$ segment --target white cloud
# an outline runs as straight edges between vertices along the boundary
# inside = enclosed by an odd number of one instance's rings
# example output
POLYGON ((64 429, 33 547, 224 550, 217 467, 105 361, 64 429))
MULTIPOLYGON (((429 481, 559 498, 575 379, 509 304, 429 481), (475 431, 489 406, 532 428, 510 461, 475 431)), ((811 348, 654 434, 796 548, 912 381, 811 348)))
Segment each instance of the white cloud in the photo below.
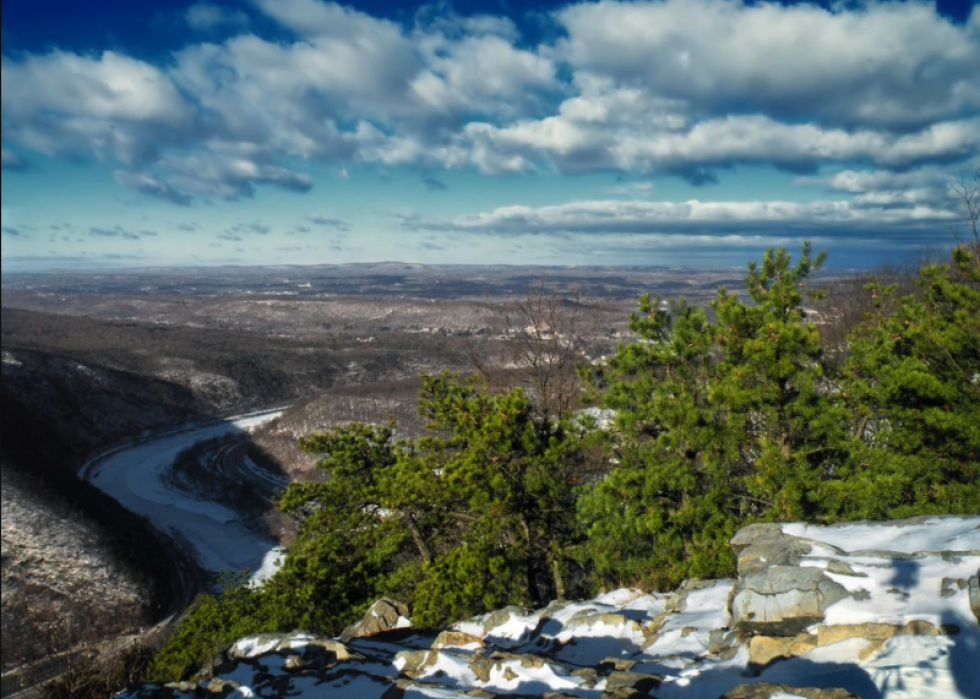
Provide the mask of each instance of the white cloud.
POLYGON ((300 193, 308 191, 313 187, 313 180, 307 175, 295 172, 265 159, 265 154, 258 150, 248 148, 238 149, 223 148, 211 152, 162 158, 158 169, 165 174, 166 180, 183 191, 208 198, 231 200, 253 197, 256 184, 265 184, 300 193))
POLYGON ((419 37, 419 43, 426 55, 427 70, 415 80, 415 89, 421 95, 428 95, 433 106, 444 111, 459 110, 511 117, 531 112, 542 107, 544 97, 557 90, 556 69, 550 60, 534 53, 516 48, 507 39, 492 35, 464 37, 460 39, 451 39, 439 34, 419 37))
MULTIPOLYGON (((279 27, 270 37, 248 32, 216 42, 191 43, 156 66, 112 51, 90 57, 63 51, 3 58, 2 110, 4 142, 52 155, 93 154, 114 164, 121 185, 179 204, 193 197, 234 199, 251 196, 257 186, 268 185, 303 192, 314 183, 290 163, 303 160, 419 167, 425 172, 473 167, 490 174, 553 168, 562 172, 609 171, 637 174, 676 173, 694 183, 712 182, 716 170, 758 163, 808 173, 825 166, 902 170, 968 161, 980 152, 980 8, 961 26, 939 16, 932 5, 915 1, 842 4, 828 10, 812 4, 743 3, 738 0, 663 0, 572 4, 553 15, 565 36, 530 46, 508 17, 468 16, 424 8, 408 26, 321 0, 254 0, 253 8, 279 27)), ((246 29, 243 11, 201 1, 188 9, 185 20, 198 29, 246 29)))
POLYGON ((905 172, 898 172, 867 170, 858 171, 852 170, 845 170, 835 174, 829 180, 830 187, 835 190, 855 194, 860 194, 879 191, 894 191, 928 187, 940 189, 948 189, 951 183, 950 175, 934 168, 905 172))
MULTIPOLYGON (((955 25, 938 14, 932 2, 864 2, 827 9, 814 4, 783 5, 776 3, 745 4, 728 0, 655 0, 651 2, 604 2, 576 4, 556 13, 567 34, 556 50, 575 70, 608 76, 661 97, 683 100, 697 113, 730 114, 733 110, 755 112, 786 119, 819 119, 822 124, 905 129, 921 127, 980 108, 980 84, 977 79, 980 51, 976 30, 955 25)), ((978 24, 978 10, 973 11, 970 27, 978 24)))
POLYGON ((418 29, 423 33, 438 33, 450 37, 477 36, 497 36, 514 44, 519 39, 520 33, 513 21, 508 17, 488 15, 462 16, 455 13, 450 5, 432 5, 422 6, 417 14, 418 29))
POLYGON ((101 157, 131 163, 154 157, 160 148, 181 143, 196 136, 199 128, 198 115, 193 107, 179 92, 165 73, 152 65, 107 50, 97 59, 57 51, 41 56, 29 56, 18 62, 5 56, 2 60, 2 110, 5 136, 31 149, 54 155, 92 152, 101 157))
MULTIPOLYGON (((474 154, 480 149, 519 159, 523 167, 537 159, 545 159, 559 170, 571 172, 610 169, 626 172, 689 174, 705 167, 726 167, 739 164, 769 164, 795 171, 813 171, 823 164, 869 161, 882 167, 905 168, 932 162, 953 162, 968 158, 980 150, 980 119, 945 122, 909 135, 870 130, 852 131, 822 128, 813 124, 785 124, 763 116, 733 116, 694 123, 689 129, 647 130, 632 127, 610 128, 603 124, 562 115, 531 121, 524 121, 502 127, 487 123, 467 125, 466 135, 473 143, 474 154)), ((474 156, 474 161, 489 173, 500 169, 494 161, 484 162, 474 156)))
POLYGON ((405 229, 514 235, 538 234, 557 235, 572 233, 591 234, 692 234, 714 236, 738 233, 761 236, 784 235, 830 235, 860 232, 865 236, 913 234, 920 235, 957 219, 957 212, 915 203, 900 208, 884 207, 874 209, 847 201, 823 201, 804 203, 784 201, 713 202, 709 201, 661 202, 607 200, 591 200, 544 207, 509 206, 449 219, 436 219, 402 215, 402 225, 405 229))

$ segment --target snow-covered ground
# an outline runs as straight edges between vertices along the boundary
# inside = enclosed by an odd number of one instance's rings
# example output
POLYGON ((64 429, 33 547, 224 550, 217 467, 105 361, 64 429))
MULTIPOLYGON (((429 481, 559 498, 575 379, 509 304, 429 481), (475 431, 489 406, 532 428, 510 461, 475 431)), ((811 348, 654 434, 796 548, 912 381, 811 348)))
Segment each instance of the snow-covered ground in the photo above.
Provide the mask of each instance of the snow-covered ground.
POLYGON ((239 417, 171 434, 112 452, 86 465, 80 475, 133 511, 148 518, 153 525, 190 547, 202 567, 215 573, 247 571, 253 581, 260 582, 272 575, 278 567, 281 550, 276 541, 263 537, 242 525, 238 515, 227 507, 196 497, 183 490, 173 487, 165 476, 180 452, 197 443, 226 435, 248 431, 279 416, 282 412, 275 411, 239 417))
POLYGON ((211 682, 145 686, 124 694, 121 699, 191 699, 206 690, 234 699, 334 698, 547 696, 604 699, 623 696, 668 699, 718 699, 742 684, 758 685, 750 696, 771 699, 804 696, 786 688, 809 688, 805 696, 828 696, 811 688, 841 688, 862 699, 977 699, 980 695, 980 601, 970 592, 980 568, 980 517, 949 517, 830 527, 761 525, 740 532, 740 574, 737 580, 691 581, 668 595, 621 589, 585 601, 554 602, 542 610, 506 608, 459 623, 439 637, 424 634, 354 638, 346 644, 302 632, 245 638, 233 646, 211 682), (821 607, 819 620, 798 631, 775 625, 764 632, 740 625, 734 612, 740 596, 763 576, 772 618, 786 620, 803 609, 813 567, 846 590, 842 597, 821 607), (778 592, 791 580, 787 597, 778 592), (759 553, 780 558, 778 565, 759 553))

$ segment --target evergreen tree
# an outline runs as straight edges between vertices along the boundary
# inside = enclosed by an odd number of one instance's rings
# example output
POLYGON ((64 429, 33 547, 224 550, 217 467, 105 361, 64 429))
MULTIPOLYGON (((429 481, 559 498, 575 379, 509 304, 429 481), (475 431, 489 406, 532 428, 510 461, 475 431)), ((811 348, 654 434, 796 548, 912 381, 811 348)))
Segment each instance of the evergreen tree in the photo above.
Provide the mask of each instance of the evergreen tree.
POLYGON ((202 668, 206 668, 221 651, 236 640, 246 635, 272 629, 271 625, 262 619, 262 600, 257 588, 250 585, 244 575, 229 575, 223 577, 221 583, 222 593, 215 595, 203 595, 195 601, 160 651, 155 655, 147 672, 148 678, 170 681, 175 678, 184 679, 202 668))
POLYGON ((393 595, 413 605, 416 624, 431 626, 510 603, 537 604, 566 592, 570 548, 579 536, 574 517, 574 474, 585 462, 581 430, 570 422, 541 417, 522 390, 493 395, 476 383, 444 375, 424 378, 419 407, 433 433, 413 443, 393 440, 392 428, 354 425, 304 439, 303 448, 319 457, 322 481, 292 484, 280 502, 283 510, 302 518, 300 534, 280 572, 267 585, 264 595, 275 602, 277 624, 337 632, 380 595, 393 595))
POLYGON ((869 321, 852 336, 842 379, 842 392, 853 414, 853 456, 823 491, 823 505, 829 518, 881 518, 933 513, 975 512, 980 501, 980 254, 975 246, 963 245, 954 250, 950 263, 926 265, 919 273, 916 293, 895 299, 894 290, 873 280, 868 288, 877 306, 869 321))
POLYGON ((688 576, 713 577, 732 573, 734 560, 727 541, 747 519, 794 519, 810 517, 818 510, 812 494, 840 457, 846 445, 843 410, 829 396, 821 365, 821 349, 817 329, 807 321, 804 306, 811 278, 823 263, 823 256, 813 257, 806 243, 795 266, 784 249, 767 251, 761 265, 751 264, 745 281, 751 304, 721 288, 712 305, 715 321, 702 310, 680 305, 673 314, 661 301, 643 297, 630 325, 640 341, 621 346, 606 368, 592 376, 594 384, 605 392, 605 406, 616 411, 618 467, 581 499, 580 516, 589 530, 590 552, 602 584, 648 583, 663 589, 688 576))

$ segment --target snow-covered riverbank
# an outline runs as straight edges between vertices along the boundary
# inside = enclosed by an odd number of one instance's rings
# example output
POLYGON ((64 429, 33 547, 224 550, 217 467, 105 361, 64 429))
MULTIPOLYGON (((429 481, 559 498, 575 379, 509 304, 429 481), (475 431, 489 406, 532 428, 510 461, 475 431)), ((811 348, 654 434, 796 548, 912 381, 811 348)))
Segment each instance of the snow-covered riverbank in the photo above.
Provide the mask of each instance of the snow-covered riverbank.
POLYGON ((227 571, 247 571, 254 581, 261 582, 275 572, 281 552, 276 541, 263 537, 243 526, 235 512, 224 506, 197 498, 168 484, 165 474, 180 452, 196 443, 222 436, 245 432, 278 417, 282 411, 271 411, 238 417, 160 436, 129 447, 114 450, 86 465, 82 471, 81 476, 134 512, 147 517, 152 524, 189 547, 202 567, 216 573, 227 571))

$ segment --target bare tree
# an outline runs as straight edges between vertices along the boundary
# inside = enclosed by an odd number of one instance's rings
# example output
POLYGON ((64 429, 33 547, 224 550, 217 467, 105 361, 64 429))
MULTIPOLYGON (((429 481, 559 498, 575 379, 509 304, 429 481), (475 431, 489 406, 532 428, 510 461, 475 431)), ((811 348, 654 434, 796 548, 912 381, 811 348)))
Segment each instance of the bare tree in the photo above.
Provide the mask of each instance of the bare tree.
POLYGON ((471 345, 471 362, 492 387, 503 390, 515 385, 522 387, 532 399, 540 416, 565 416, 575 407, 582 392, 576 368, 589 359, 590 341, 596 336, 597 316, 583 300, 577 289, 571 297, 565 297, 549 287, 543 278, 528 286, 525 294, 501 303, 487 298, 486 306, 496 321, 493 326, 501 333, 497 339, 502 348, 499 357, 489 357, 475 345, 471 345))
MULTIPOLYGON (((827 297, 816 305, 822 317, 820 332, 825 348, 841 361, 846 352, 849 335, 864 322, 876 308, 876 299, 865 288, 872 274, 856 274, 835 279, 822 285, 828 292, 827 297)), ((941 247, 923 247, 907 258, 904 263, 885 265, 874 270, 873 275, 877 280, 894 288, 890 298, 897 299, 916 292, 920 269, 926 266, 948 264, 950 251, 941 247)), ((972 253, 976 264, 980 267, 980 167, 971 176, 963 175, 950 184, 963 209, 968 239, 965 243, 972 253)), ((954 230, 953 234, 962 241, 961 230, 954 230)), ((886 308, 882 311, 887 314, 890 310, 886 308)))
POLYGON ((963 207, 967 226, 970 239, 967 244, 972 250, 976 262, 980 267, 980 168, 976 168, 971 177, 963 175, 958 178, 953 188, 963 207))

